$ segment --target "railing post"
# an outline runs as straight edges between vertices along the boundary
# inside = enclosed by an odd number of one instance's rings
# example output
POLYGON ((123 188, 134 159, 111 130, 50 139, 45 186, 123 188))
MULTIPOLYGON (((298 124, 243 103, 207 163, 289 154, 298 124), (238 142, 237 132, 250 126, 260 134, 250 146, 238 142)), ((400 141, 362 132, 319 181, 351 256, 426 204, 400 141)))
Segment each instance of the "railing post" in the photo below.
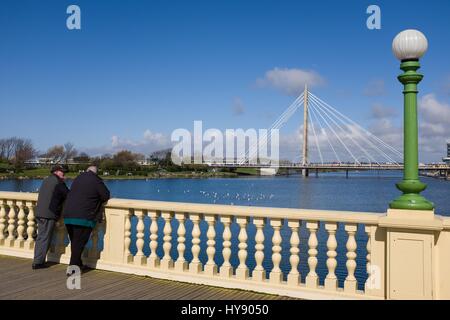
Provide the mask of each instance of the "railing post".
POLYGON ((246 280, 249 276, 249 270, 246 264, 247 254, 247 243, 248 235, 247 237, 246 227, 249 221, 248 217, 237 217, 236 221, 240 227, 240 231, 238 237, 239 243, 238 247, 239 247, 238 257, 240 263, 236 270, 236 278, 246 280))
POLYGON ((176 261, 175 262, 175 270, 183 272, 184 271, 188 269, 188 262, 185 260, 184 255, 185 251, 186 231, 185 225, 186 215, 187 214, 178 212, 174 214, 177 221, 178 219, 179 225, 177 230, 178 242, 177 248, 178 252, 178 257, 176 261))
POLYGON ((317 221, 309 221, 305 224, 310 233, 308 244, 309 248, 308 253, 309 257, 308 260, 309 272, 306 278, 306 287, 313 288, 317 288, 319 281, 318 276, 316 272, 316 267, 318 262, 317 257, 318 252, 317 250, 318 242, 316 234, 319 225, 317 221))
POLYGON ((208 260, 205 266, 204 270, 206 275, 216 275, 218 271, 218 267, 215 263, 214 258, 216 250, 215 248, 216 240, 215 242, 216 233, 215 228, 216 216, 214 215, 205 215, 205 220, 206 220, 208 224, 207 239, 208 237, 207 246, 207 252, 208 260))
POLYGON ((328 268, 328 273, 325 280, 325 289, 333 291, 337 290, 338 284, 336 276, 335 271, 337 264, 336 258, 337 254, 336 250, 337 246, 336 236, 337 227, 337 223, 333 222, 325 222, 325 228, 328 232, 327 249, 328 249, 327 254, 328 258, 326 263, 328 268))
POLYGON ((160 266, 160 260, 157 254, 158 241, 158 226, 157 222, 159 215, 160 214, 156 211, 149 211, 148 214, 151 220, 150 231, 150 248, 151 252, 149 257, 147 260, 147 265, 152 268, 156 268, 160 266))
POLYGON ((220 268, 220 276, 223 277, 230 277, 233 275, 233 271, 232 266, 229 260, 231 255, 231 241, 230 241, 232 236, 230 228, 231 220, 232 220, 231 216, 222 216, 220 221, 224 224, 223 239, 223 250, 222 252, 224 261, 223 262, 222 266, 220 268))
POLYGON ((189 265, 189 271, 193 273, 200 273, 202 270, 202 265, 199 259, 200 247, 200 241, 201 243, 200 237, 201 233, 199 225, 201 216, 200 214, 192 213, 190 215, 190 219, 191 219, 193 223, 192 236, 192 249, 191 247, 193 257, 191 262, 189 265))
POLYGON ((6 205, 6 201, 1 199, 0 200, 0 245, 3 245, 5 241, 6 235, 5 237, 6 223, 6 208, 5 210, 6 205))
POLYGON ((6 240, 7 246, 12 247, 14 246, 15 240, 15 231, 16 227, 15 226, 16 220, 16 216, 15 201, 11 200, 9 201, 8 202, 9 209, 8 216, 9 220, 8 221, 8 229, 7 227, 8 232, 8 236, 6 240))
POLYGON ((252 220, 257 229, 255 237, 255 257, 256 265, 252 273, 252 279, 259 282, 263 282, 266 278, 266 274, 264 269, 262 265, 264 258, 264 241, 265 239, 263 230, 265 222, 265 218, 256 217, 252 220))
POLYGON ((269 275, 270 281, 272 283, 280 283, 283 279, 283 275, 280 268, 281 256, 281 252, 282 248, 281 246, 282 240, 281 236, 280 231, 282 224, 282 219, 272 218, 270 221, 270 225, 274 228, 274 233, 272 239, 272 253, 273 251, 272 258, 273 266, 272 270, 269 275))
POLYGON ((138 218, 138 222, 136 228, 137 233, 136 236, 136 243, 137 251, 135 255, 133 260, 134 264, 139 265, 145 265, 147 259, 143 252, 144 242, 144 232, 145 228, 144 221, 144 217, 145 215, 143 211, 143 210, 138 209, 140 210, 135 210, 135 214, 138 218))
POLYGON ((354 275, 356 267, 356 254, 357 244, 355 238, 355 234, 357 230, 357 225, 348 223, 345 226, 345 230, 348 234, 348 238, 346 246, 347 250, 347 255, 346 253, 347 260, 346 265, 348 274, 344 282, 344 291, 350 293, 355 293, 357 289, 357 281, 354 275))
POLYGON ((36 230, 35 215, 34 210, 35 206, 34 202, 27 202, 28 211, 27 220, 27 239, 25 242, 25 247, 30 250, 33 250, 35 242, 34 237, 33 239, 36 230))
POLYGON ((126 263, 130 263, 133 261, 133 257, 130 251, 131 237, 131 218, 134 214, 134 210, 130 208, 125 216, 125 222, 124 243, 124 262, 126 263))
POLYGON ((291 253, 290 258, 291 269, 288 275, 287 281, 289 285, 297 286, 300 282, 300 274, 298 270, 298 266, 300 261, 299 254, 299 248, 300 240, 298 232, 301 223, 297 220, 289 220, 287 225, 291 228, 292 234, 291 232, 290 245, 291 245, 290 252, 291 253))
POLYGON ((18 204, 19 210, 17 218, 18 222, 17 223, 17 238, 15 243, 15 247, 18 248, 22 248, 24 245, 25 240, 24 236, 25 226, 25 219, 26 217, 24 209, 25 207, 25 202, 20 200, 18 204))
POLYGON ((167 270, 173 268, 173 261, 171 257, 170 253, 172 246, 171 242, 172 238, 171 233, 172 233, 171 220, 173 216, 173 212, 162 212, 162 218, 164 219, 165 223, 163 231, 164 235, 163 240, 164 241, 163 245, 164 255, 161 261, 161 268, 167 270))

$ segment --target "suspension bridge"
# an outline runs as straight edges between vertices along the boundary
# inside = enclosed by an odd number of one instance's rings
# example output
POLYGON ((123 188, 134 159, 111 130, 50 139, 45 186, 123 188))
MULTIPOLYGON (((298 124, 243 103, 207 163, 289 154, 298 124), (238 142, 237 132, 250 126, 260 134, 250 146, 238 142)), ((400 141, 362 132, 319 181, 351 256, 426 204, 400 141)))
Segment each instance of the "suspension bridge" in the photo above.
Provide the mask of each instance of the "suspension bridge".
MULTIPOLYGON (((341 170, 365 170, 403 170, 403 153, 387 143, 311 92, 305 84, 305 89, 268 129, 266 134, 261 136, 259 141, 251 143, 246 151, 245 155, 232 161, 212 161, 207 164, 213 167, 219 167, 238 168, 242 167, 263 168, 281 168, 301 170, 303 175, 307 176, 310 170, 341 170), (299 110, 303 110, 303 122, 300 135, 301 141, 299 152, 300 156, 295 157, 300 161, 259 162, 258 157, 259 146, 264 145, 271 141, 272 130, 282 128, 293 116, 299 110)), ((450 166, 443 164, 420 164, 419 170, 435 170, 446 171, 450 170, 450 166)))

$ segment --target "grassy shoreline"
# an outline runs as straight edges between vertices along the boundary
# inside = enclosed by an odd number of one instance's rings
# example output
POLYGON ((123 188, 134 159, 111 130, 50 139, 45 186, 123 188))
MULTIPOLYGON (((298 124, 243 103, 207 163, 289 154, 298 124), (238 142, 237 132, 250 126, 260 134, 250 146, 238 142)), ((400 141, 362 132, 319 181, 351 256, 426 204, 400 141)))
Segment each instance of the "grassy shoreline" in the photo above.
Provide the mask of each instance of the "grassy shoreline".
MULTIPOLYGON (((136 172, 131 172, 131 174, 122 174, 118 175, 112 174, 102 175, 102 171, 100 171, 100 178, 107 180, 142 180, 155 179, 178 178, 190 178, 194 179, 205 178, 232 178, 246 176, 259 176, 259 171, 254 168, 238 168, 230 172, 228 171, 214 171, 196 170, 170 171, 162 169, 145 173, 136 174, 136 172)), ((49 168, 35 168, 31 169, 27 169, 16 172, 9 171, 0 173, 0 180, 12 179, 16 179, 20 180, 25 179, 43 179, 49 176, 50 172, 49 168)), ((73 179, 80 174, 78 171, 73 170, 65 174, 68 179, 73 179)))
MULTIPOLYGON (((108 175, 100 175, 101 178, 105 180, 141 180, 154 179, 177 178, 192 178, 192 179, 216 177, 223 178, 229 178, 238 177, 242 175, 248 175, 248 173, 230 172, 216 172, 194 171, 181 171, 177 172, 163 171, 158 171, 156 172, 150 172, 145 175, 127 175, 129 174, 116 175, 112 174, 108 175)), ((49 176, 50 174, 49 170, 44 168, 40 168, 38 169, 29 169, 14 173, 0 173, 0 180, 15 179, 21 180, 30 179, 43 179, 49 176)), ((80 173, 72 171, 65 174, 68 179, 74 179, 80 173)))
MULTIPOLYGON (((139 175, 108 175, 104 176, 100 175, 101 178, 105 180, 142 180, 155 179, 178 178, 193 178, 191 179, 206 178, 216 177, 225 178, 232 178, 241 176, 235 173, 200 173, 196 174, 188 173, 174 173, 169 174, 163 173, 165 174, 152 174, 147 176, 139 175)), ((44 179, 50 175, 49 174, 35 175, 9 174, 0 176, 0 180, 16 179, 20 180, 35 179, 44 179)), ((65 175, 67 179, 73 179, 79 174, 69 174, 65 175)))

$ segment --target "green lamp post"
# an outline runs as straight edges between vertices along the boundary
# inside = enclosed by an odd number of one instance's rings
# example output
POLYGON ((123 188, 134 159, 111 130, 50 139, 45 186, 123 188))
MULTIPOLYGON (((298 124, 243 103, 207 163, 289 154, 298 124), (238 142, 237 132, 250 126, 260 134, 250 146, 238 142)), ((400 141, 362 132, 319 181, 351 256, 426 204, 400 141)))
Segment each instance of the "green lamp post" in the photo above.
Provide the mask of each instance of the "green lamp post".
POLYGON ((420 31, 414 30, 405 30, 397 35, 394 39, 392 46, 394 54, 401 62, 400 68, 404 73, 398 76, 398 80, 404 85, 404 174, 402 182, 396 184, 397 188, 404 193, 389 204, 391 209, 432 210, 435 205, 419 194, 426 189, 426 185, 419 180, 418 159, 418 130, 417 107, 417 86, 424 76, 416 72, 420 67, 419 58, 423 56, 427 50, 428 46, 428 42, 426 38, 420 31))

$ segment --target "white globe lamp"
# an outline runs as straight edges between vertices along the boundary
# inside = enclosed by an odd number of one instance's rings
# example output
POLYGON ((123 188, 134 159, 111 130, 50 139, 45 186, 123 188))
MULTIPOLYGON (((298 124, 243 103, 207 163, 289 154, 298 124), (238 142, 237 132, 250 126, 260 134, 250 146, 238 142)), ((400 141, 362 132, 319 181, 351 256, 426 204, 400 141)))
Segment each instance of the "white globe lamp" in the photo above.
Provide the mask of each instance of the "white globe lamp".
POLYGON ((412 29, 408 29, 399 33, 394 39, 392 45, 392 49, 394 54, 400 61, 409 60, 415 60, 419 59, 424 55, 428 48, 428 43, 427 39, 423 33, 417 30, 412 29))

